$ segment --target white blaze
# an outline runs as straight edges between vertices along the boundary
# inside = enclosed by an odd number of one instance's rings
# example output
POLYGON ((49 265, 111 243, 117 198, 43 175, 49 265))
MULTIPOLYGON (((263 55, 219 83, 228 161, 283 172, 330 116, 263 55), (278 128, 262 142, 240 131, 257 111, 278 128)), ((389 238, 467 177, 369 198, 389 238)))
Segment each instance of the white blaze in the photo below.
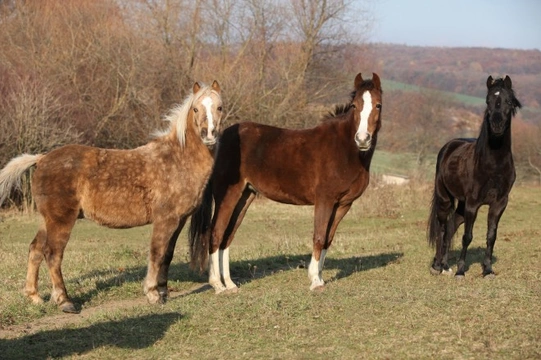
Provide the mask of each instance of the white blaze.
POLYGON ((212 111, 212 107, 213 103, 211 97, 205 97, 202 102, 206 109, 208 124, 208 133, 207 137, 213 133, 214 127, 212 111))
POLYGON ((362 110, 360 113, 360 122, 359 127, 357 133, 359 139, 364 140, 367 138, 368 128, 368 121, 370 114, 372 110, 372 104, 371 95, 369 91, 365 91, 362 98, 363 98, 364 105, 362 110))

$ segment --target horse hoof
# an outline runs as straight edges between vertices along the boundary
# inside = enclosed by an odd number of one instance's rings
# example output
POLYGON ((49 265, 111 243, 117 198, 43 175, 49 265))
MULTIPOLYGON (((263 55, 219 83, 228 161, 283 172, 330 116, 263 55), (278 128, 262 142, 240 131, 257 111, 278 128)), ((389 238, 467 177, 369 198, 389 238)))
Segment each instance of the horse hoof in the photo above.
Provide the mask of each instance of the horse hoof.
POLYGON ((61 304, 60 307, 61 310, 66 313, 76 314, 80 313, 80 310, 77 310, 73 304, 74 303, 68 302, 61 304))
POLYGON ((157 291, 151 291, 146 294, 148 302, 151 304, 163 304, 164 302, 163 298, 159 295, 157 291))
POLYGON ((436 276, 441 274, 443 272, 440 270, 438 270, 434 268, 431 265, 430 270, 431 275, 432 275, 436 276))
POLYGON ((239 288, 237 287, 233 287, 231 288, 227 288, 222 292, 224 293, 231 294, 235 294, 239 292, 239 288))
POLYGON ((491 280, 496 278, 496 275, 492 272, 484 275, 484 279, 488 279, 491 280))
POLYGON ((455 278, 457 281, 461 281, 465 279, 465 275, 461 274, 457 274, 456 273, 455 278))
POLYGON ((447 275, 448 276, 453 275, 453 270, 450 268, 446 269, 443 269, 442 272, 443 275, 447 275))
POLYGON ((216 295, 224 293, 226 290, 226 288, 224 287, 221 288, 217 287, 213 287, 215 291, 215 293, 216 295))
POLYGON ((159 304, 165 304, 167 302, 169 295, 168 291, 166 292, 161 292, 160 290, 159 295, 158 305, 159 304))
POLYGON ((38 295, 29 295, 29 298, 34 305, 39 305, 44 303, 44 300, 38 295))

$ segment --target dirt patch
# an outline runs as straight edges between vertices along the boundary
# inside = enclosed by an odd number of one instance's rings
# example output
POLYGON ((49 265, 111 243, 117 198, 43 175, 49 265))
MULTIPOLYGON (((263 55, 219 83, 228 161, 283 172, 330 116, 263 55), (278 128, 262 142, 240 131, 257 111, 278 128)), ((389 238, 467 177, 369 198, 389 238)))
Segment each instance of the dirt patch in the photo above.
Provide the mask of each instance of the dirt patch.
MULTIPOLYGON (((82 309, 81 313, 77 314, 68 314, 62 313, 41 318, 29 323, 16 325, 7 326, 4 328, 0 328, 0 339, 11 339, 29 335, 46 330, 51 330, 63 328, 69 325, 80 323, 95 316, 96 314, 127 309, 143 305, 148 304, 146 297, 141 296, 135 299, 120 300, 107 303, 94 307, 82 309)), ((203 284, 184 291, 170 291, 168 301, 183 297, 192 294, 201 292, 212 289, 209 284, 203 284)))

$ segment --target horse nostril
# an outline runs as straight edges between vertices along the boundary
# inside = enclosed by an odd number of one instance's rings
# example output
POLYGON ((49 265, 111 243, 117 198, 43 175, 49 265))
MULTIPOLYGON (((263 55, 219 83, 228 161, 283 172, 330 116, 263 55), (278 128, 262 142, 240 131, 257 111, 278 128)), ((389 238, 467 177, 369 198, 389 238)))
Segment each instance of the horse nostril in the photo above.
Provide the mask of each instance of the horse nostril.
POLYGON ((207 133, 208 133, 207 129, 202 129, 201 132, 201 136, 202 138, 206 138, 207 137, 207 133))

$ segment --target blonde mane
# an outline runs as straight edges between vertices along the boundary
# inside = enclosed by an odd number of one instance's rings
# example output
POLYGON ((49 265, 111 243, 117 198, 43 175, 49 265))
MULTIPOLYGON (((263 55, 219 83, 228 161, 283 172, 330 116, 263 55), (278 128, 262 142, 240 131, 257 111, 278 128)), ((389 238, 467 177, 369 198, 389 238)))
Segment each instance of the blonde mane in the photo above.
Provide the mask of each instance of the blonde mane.
POLYGON ((169 113, 164 117, 164 121, 170 122, 169 130, 157 131, 155 134, 156 138, 167 135, 175 131, 182 148, 185 145, 187 121, 190 110, 194 102, 195 102, 204 95, 212 91, 209 85, 201 85, 201 89, 196 94, 190 93, 185 99, 182 104, 178 105, 169 111, 169 113))

